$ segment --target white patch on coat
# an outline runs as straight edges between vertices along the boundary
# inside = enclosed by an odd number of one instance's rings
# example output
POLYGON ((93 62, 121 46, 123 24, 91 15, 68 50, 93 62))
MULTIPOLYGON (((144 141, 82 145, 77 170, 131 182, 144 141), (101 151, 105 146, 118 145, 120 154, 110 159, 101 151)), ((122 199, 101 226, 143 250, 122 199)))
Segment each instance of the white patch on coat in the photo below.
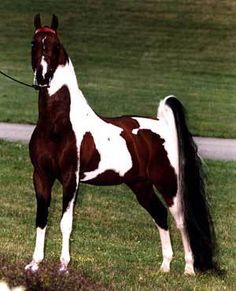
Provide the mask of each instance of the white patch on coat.
POLYGON ((60 65, 56 70, 48 91, 50 96, 58 91, 62 86, 66 85, 70 93, 71 102, 70 111, 70 119, 74 133, 75 133, 78 153, 78 159, 80 155, 80 147, 84 136, 87 132, 91 133, 95 143, 97 151, 99 152, 100 160, 98 168, 93 171, 84 173, 84 178, 80 181, 88 181, 94 178, 108 170, 113 170, 121 176, 124 176, 132 167, 132 159, 125 140, 121 135, 123 129, 119 127, 106 122, 97 116, 95 112, 91 109, 79 88, 73 66, 70 60, 65 66, 60 65))
POLYGON ((43 49, 45 49, 45 41, 47 37, 46 35, 42 40, 43 49))
POLYGON ((46 74, 47 73, 48 65, 46 61, 45 62, 45 58, 46 57, 42 56, 41 63, 40 63, 42 67, 42 75, 44 79, 46 74))
POLYGON ((119 174, 120 177, 124 176, 127 171, 131 169, 132 165, 132 161, 125 139, 121 137, 122 129, 116 126, 106 123, 101 120, 97 121, 99 122, 94 122, 91 126, 89 131, 92 135, 95 143, 96 144, 96 148, 100 155, 100 161, 96 170, 89 172, 84 173, 85 177, 81 181, 87 181, 93 179, 107 170, 112 170, 119 174))
POLYGON ((165 105, 165 100, 161 101, 158 110, 158 120, 140 117, 133 117, 133 119, 137 121, 139 125, 139 128, 133 129, 132 132, 134 134, 138 134, 139 130, 145 129, 149 130, 158 135, 164 140, 164 147, 167 153, 169 160, 175 171, 177 175, 179 173, 178 166, 179 165, 178 158, 178 144, 176 128, 174 117, 172 111, 169 107, 165 105))

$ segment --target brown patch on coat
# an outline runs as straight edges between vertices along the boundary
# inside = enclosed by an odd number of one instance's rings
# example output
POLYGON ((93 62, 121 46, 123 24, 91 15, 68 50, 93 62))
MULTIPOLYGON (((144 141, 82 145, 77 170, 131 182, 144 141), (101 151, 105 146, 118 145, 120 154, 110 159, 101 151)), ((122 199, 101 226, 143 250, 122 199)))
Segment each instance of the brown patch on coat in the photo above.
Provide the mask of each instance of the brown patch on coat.
POLYGON ((86 132, 84 136, 81 144, 80 153, 80 179, 83 179, 84 177, 84 173, 87 172, 93 171, 97 169, 101 158, 100 159, 100 155, 97 149, 92 135, 90 132, 86 132))

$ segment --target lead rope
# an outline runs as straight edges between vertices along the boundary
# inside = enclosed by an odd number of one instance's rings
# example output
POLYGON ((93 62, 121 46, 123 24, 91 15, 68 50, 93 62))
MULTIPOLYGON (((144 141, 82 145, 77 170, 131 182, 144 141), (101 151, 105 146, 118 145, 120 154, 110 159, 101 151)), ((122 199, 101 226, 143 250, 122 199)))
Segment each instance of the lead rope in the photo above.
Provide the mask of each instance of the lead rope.
POLYGON ((24 85, 28 87, 32 88, 36 90, 39 90, 40 87, 37 85, 33 85, 33 84, 31 85, 24 82, 18 80, 12 77, 5 73, 0 70, 0 74, 1 74, 6 77, 9 78, 9 79, 14 81, 22 85, 24 85))

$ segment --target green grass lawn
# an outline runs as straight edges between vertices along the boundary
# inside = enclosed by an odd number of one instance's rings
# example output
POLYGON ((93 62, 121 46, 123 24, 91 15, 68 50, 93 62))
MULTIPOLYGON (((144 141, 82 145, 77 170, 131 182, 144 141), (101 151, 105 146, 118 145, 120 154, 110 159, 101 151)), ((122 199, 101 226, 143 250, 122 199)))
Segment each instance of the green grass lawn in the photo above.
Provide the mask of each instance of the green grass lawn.
MULTIPOLYGON (((41 12, 45 24, 50 24, 52 12, 59 16, 59 31, 61 38, 71 57, 77 72, 81 88, 96 112, 109 116, 128 114, 155 115, 159 100, 169 94, 175 94, 180 98, 188 110, 191 129, 195 135, 226 137, 236 137, 236 126, 235 122, 236 108, 235 80, 236 74, 236 16, 236 6, 234 0, 212 1, 195 0, 181 1, 168 0, 144 1, 139 0, 101 1, 97 0, 81 1, 63 0, 43 1, 34 1, 0 0, 0 69, 20 79, 30 83, 33 78, 30 65, 30 43, 33 31, 32 19, 35 14, 41 12)), ((37 118, 37 94, 32 90, 13 83, 0 75, 0 121, 35 123, 37 118)))
POLYGON ((236 213, 235 208, 236 162, 227 162, 207 161, 206 165, 209 175, 208 190, 210 195, 219 247, 219 252, 218 256, 222 267, 226 270, 226 274, 222 277, 207 274, 190 277, 183 275, 184 263, 180 238, 171 219, 171 230, 175 255, 171 274, 159 274, 158 270, 161 262, 161 254, 159 236, 150 216, 139 206, 131 192, 125 186, 109 187, 95 187, 82 185, 74 217, 74 226, 71 241, 71 251, 72 259, 70 276, 60 277, 55 270, 58 268, 61 243, 61 236, 59 228, 59 223, 61 212, 61 189, 57 183, 54 188, 52 204, 50 210, 46 247, 46 261, 39 277, 27 277, 24 272, 24 265, 30 261, 34 247, 35 239, 34 223, 35 217, 35 199, 31 179, 32 171, 28 156, 27 146, 18 143, 0 142, 0 162, 1 166, 0 179, 1 190, 0 225, 0 277, 5 279, 12 284, 34 284, 33 286, 49 287, 54 288, 61 286, 63 290, 73 290, 80 284, 90 286, 96 286, 95 290, 109 289, 124 290, 235 290, 236 286, 235 273, 235 264, 236 236, 235 229, 236 213))

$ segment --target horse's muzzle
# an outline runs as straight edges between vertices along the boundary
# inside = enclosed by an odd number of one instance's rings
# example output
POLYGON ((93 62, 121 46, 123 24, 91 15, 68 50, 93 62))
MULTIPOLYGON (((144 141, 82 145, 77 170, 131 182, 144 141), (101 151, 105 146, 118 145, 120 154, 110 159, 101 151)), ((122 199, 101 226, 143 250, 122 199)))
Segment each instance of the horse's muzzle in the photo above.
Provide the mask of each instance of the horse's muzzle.
POLYGON ((35 85, 40 87, 42 88, 46 87, 44 88, 49 88, 50 86, 50 85, 53 75, 51 71, 49 71, 43 76, 42 70, 43 71, 41 66, 39 66, 39 68, 35 71, 34 78, 34 83, 35 85))

